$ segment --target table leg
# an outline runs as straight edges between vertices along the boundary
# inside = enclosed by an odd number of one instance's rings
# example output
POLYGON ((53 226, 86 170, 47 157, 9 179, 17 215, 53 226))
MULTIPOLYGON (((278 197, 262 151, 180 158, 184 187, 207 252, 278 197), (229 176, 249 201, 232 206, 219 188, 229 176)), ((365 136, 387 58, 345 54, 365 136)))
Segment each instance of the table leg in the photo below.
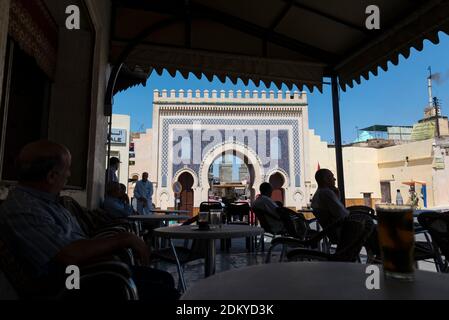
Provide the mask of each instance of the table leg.
MULTIPOLYGON (((160 247, 162 248, 166 248, 167 244, 166 245, 166 240, 165 238, 161 238, 160 241, 160 247)), ((168 227, 168 222, 166 221, 164 221, 159 224, 159 227, 168 227)))
POLYGON ((172 241, 172 239, 169 239, 170 246, 174 255, 176 262, 179 279, 183 292, 185 292, 187 288, 183 272, 183 269, 180 262, 177 254, 176 249, 172 241))
POLYGON ((143 239, 142 229, 141 222, 139 221, 135 221, 134 224, 135 232, 136 236, 141 237, 139 238, 143 239))
POLYGON ((205 260, 205 276, 206 278, 210 276, 215 274, 216 269, 215 271, 216 263, 215 265, 216 259, 216 252, 215 241, 214 239, 211 239, 207 240, 207 250, 205 260))

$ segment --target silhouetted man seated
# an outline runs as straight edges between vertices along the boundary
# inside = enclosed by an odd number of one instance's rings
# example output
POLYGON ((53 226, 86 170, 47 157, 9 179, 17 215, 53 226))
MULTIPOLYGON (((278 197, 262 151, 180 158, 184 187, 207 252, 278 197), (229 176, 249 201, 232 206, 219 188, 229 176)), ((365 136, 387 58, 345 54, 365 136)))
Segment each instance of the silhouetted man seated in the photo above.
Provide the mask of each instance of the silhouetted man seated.
POLYGON ((105 199, 103 203, 103 208, 109 215, 113 219, 122 219, 134 214, 134 210, 131 205, 127 202, 125 196, 127 195, 123 191, 121 185, 117 182, 112 182, 108 184, 105 199))
POLYGON ((174 282, 172 276, 165 272, 144 267, 149 264, 149 249, 144 242, 131 233, 123 233, 109 238, 97 239, 88 239, 81 229, 78 223, 71 215, 58 201, 58 196, 64 187, 70 175, 71 155, 68 149, 61 145, 47 141, 41 141, 25 146, 18 157, 17 164, 19 185, 9 193, 8 197, 0 208, 0 237, 14 257, 26 267, 34 287, 29 290, 34 292, 32 297, 53 296, 63 288, 66 280, 64 273, 67 266, 72 265, 81 267, 96 262, 110 260, 117 251, 129 248, 133 251, 140 265, 132 268, 133 278, 137 286, 140 298, 145 299, 176 299, 178 294, 174 287, 174 282))
POLYGON ((266 213, 265 217, 272 230, 275 234, 285 233, 285 229, 277 210, 280 206, 271 198, 273 189, 270 183, 265 182, 260 185, 260 196, 253 202, 252 206, 254 210, 260 210, 266 213))
POLYGON ((348 216, 349 212, 342 203, 338 196, 335 184, 336 180, 332 172, 327 169, 321 169, 316 172, 315 177, 318 187, 318 188, 312 199, 312 207, 317 218, 320 224, 325 228, 348 216))
MULTIPOLYGON (((318 188, 312 199, 312 207, 319 223, 325 228, 345 219, 349 216, 350 212, 342 203, 339 197, 339 190, 337 189, 335 184, 336 180, 332 172, 327 169, 321 169, 316 172, 315 177, 318 187, 318 188)), ((367 240, 366 245, 374 254, 379 254, 379 250, 377 236, 377 230, 375 229, 371 234, 367 240)), ((334 232, 330 234, 333 242, 337 242, 340 240, 341 232, 341 228, 337 228, 334 232)), ((364 216, 365 219, 372 219, 367 216, 364 216)))

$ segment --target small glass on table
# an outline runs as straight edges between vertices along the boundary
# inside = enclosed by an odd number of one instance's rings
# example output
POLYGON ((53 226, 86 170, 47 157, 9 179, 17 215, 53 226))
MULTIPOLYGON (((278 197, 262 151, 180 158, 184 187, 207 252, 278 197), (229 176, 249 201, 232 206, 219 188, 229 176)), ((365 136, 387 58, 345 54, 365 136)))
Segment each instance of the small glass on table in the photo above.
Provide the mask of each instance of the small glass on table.
POLYGON ((223 224, 222 217, 223 211, 219 209, 211 209, 210 212, 210 224, 215 227, 222 228, 222 222, 223 224))
POLYGON ((414 281, 414 235, 413 206, 393 205, 376 205, 376 211, 378 218, 378 238, 382 256, 384 272, 386 277, 406 281, 414 281))
POLYGON ((198 222, 199 230, 210 230, 209 221, 209 212, 200 212, 198 216, 198 222))

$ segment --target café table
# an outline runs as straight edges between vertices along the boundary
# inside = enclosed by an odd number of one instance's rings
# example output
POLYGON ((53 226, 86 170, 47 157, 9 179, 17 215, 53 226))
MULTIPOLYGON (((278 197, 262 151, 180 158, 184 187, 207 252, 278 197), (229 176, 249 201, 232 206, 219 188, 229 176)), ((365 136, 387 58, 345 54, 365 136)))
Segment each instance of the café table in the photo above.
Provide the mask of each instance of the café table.
POLYGON ((449 299, 449 275, 440 273, 421 271, 415 271, 415 282, 402 282, 397 280, 384 278, 381 266, 379 266, 380 284, 379 289, 367 289, 366 282, 371 273, 366 272, 368 265, 352 263, 322 262, 292 262, 290 263, 277 263, 260 265, 224 272, 200 281, 192 287, 182 296, 181 300, 334 300, 404 300, 427 299, 449 299))
MULTIPOLYGON (((211 230, 205 231, 199 230, 199 226, 183 226, 159 228, 154 230, 154 235, 163 238, 171 239, 194 239, 207 241, 207 249, 205 259, 205 278, 215 274, 216 251, 215 240, 220 239, 243 238, 260 235, 264 233, 263 229, 259 227, 247 225, 226 225, 218 226, 211 226, 211 230)), ((175 255, 176 256, 175 247, 171 245, 175 255)))

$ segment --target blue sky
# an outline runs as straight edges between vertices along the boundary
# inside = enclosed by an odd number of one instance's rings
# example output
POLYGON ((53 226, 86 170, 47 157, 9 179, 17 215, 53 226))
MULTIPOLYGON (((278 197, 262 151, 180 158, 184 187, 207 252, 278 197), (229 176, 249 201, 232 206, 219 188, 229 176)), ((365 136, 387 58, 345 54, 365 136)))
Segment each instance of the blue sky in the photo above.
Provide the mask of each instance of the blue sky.
MULTIPOLYGON (((413 49, 409 59, 401 58, 398 66, 389 64, 388 72, 381 70, 376 78, 371 73, 369 81, 362 80, 361 84, 341 94, 341 117, 343 142, 349 143, 355 140, 357 134, 356 127, 362 128, 376 124, 411 125, 423 117, 424 108, 428 102, 427 83, 428 72, 427 67, 431 66, 434 73, 438 72, 447 80, 440 83, 434 83, 433 95, 438 97, 442 102, 442 115, 449 115, 449 36, 440 32, 440 43, 436 46, 428 41, 424 41, 424 49, 421 53, 413 49)), ((206 78, 198 79, 192 75, 186 81, 180 74, 173 79, 168 73, 158 76, 155 72, 149 79, 146 87, 141 86, 132 88, 115 96, 114 103, 114 113, 130 115, 132 131, 141 131, 152 126, 152 98, 154 89, 169 89, 232 90, 279 90, 275 87, 268 88, 264 86, 258 87, 251 83, 247 88, 241 81, 235 86, 229 81, 223 84, 217 79, 210 83, 206 78)), ((330 86, 325 86, 323 94, 317 91, 309 94, 309 125, 324 140, 332 143, 334 139, 332 115, 332 104, 330 86)))

